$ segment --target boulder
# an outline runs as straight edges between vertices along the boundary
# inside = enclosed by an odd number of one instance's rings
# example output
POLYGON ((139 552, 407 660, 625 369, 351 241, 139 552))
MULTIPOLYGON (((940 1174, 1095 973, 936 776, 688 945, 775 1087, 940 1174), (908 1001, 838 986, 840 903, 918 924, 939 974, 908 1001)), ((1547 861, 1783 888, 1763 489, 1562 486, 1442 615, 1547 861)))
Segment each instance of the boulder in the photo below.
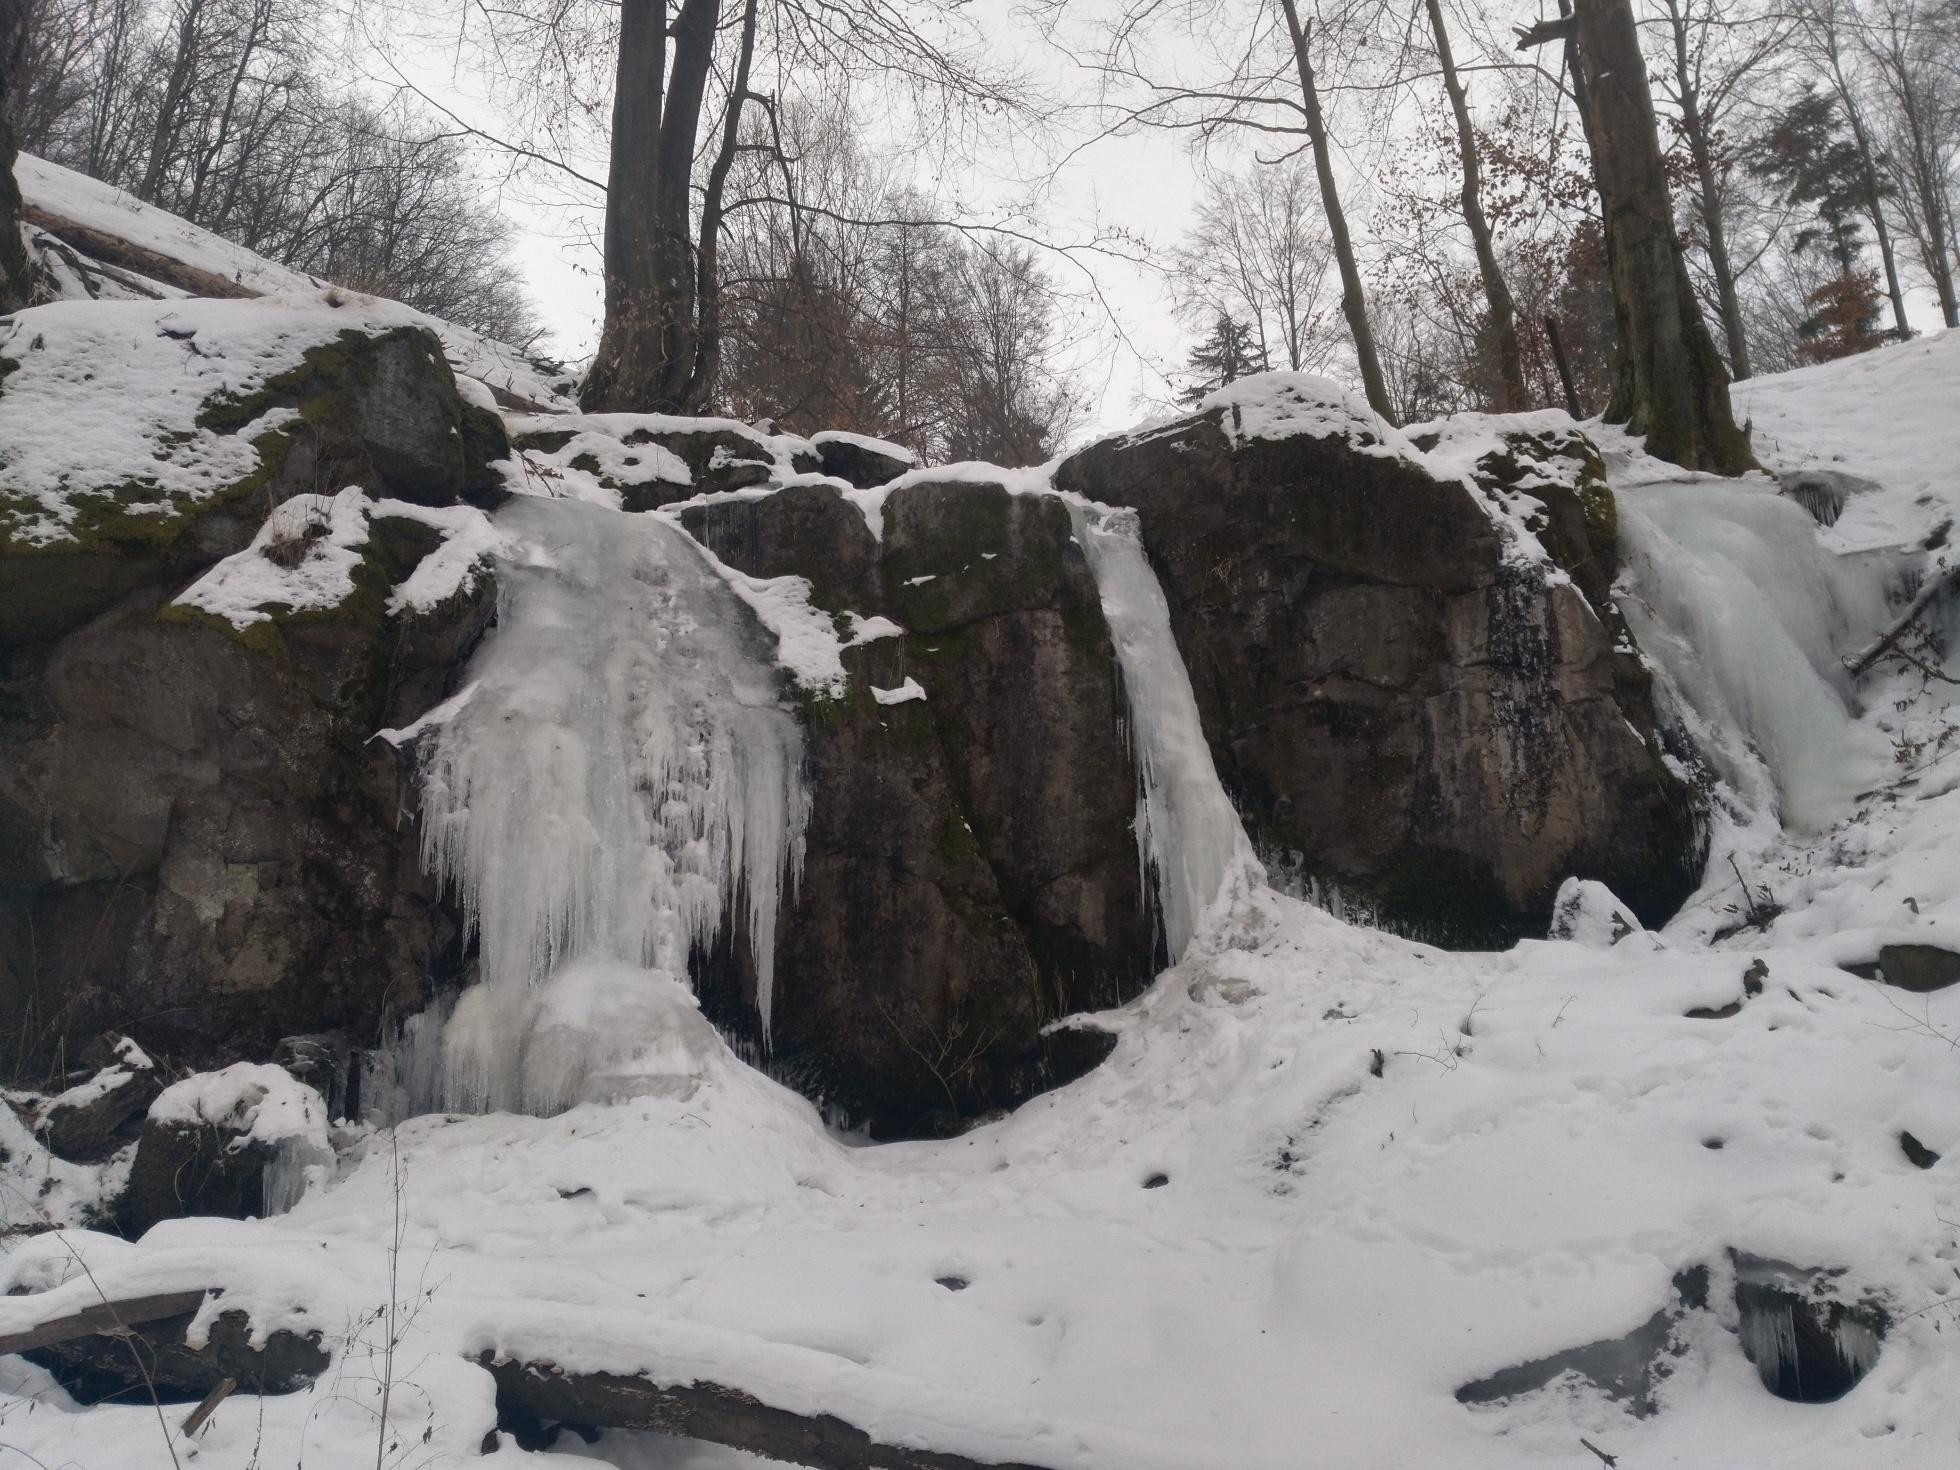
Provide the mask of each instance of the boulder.
MULTIPOLYGON (((0 1040, 0 1068, 42 1064, 70 1038, 143 1019, 145 1041, 192 1066, 267 1057, 282 1036, 334 1030, 374 1036, 390 1006, 416 1001, 456 945, 457 920, 422 876, 392 750, 371 737, 435 705, 494 611, 493 586, 450 534, 467 506, 425 512, 399 502, 466 497, 490 472, 472 453, 501 452, 502 431, 465 432, 478 410, 466 410, 432 337, 411 328, 356 339, 322 308, 316 345, 254 398, 209 398, 159 441, 220 463, 226 434, 278 409, 287 428, 260 436, 258 467, 240 487, 218 484, 155 501, 140 526, 84 491, 71 498, 70 536, 51 535, 15 520, 0 549, 0 1007, 17 1020, 0 1040), (44 615, 14 618, 20 568, 71 578, 78 590, 44 615), (253 603, 252 588, 288 570, 299 587, 340 579, 339 597, 253 603), (426 567, 449 566, 448 595, 423 601, 397 596, 426 567), (237 564, 247 572, 223 598, 183 601, 188 588, 210 588, 237 564), (383 494, 304 495, 323 474, 383 494)), ((200 303, 202 310, 262 311, 274 303, 200 303)))
MULTIPOLYGON (((1096 1029, 1048 1028, 1067 1013, 1114 1004, 1140 991, 1162 960, 1131 829, 1137 795, 1115 662, 1095 585, 1060 501, 1011 495, 995 483, 907 484, 884 504, 881 541, 837 488, 817 485, 684 511, 684 524, 723 560, 752 576, 806 575, 816 604, 852 628, 879 617, 897 628, 844 649, 849 689, 840 699, 804 699, 812 805, 801 891, 779 929, 769 1065, 779 1076, 880 1136, 941 1132, 1075 1075, 1106 1055, 1112 1039, 1096 1029)), ((707 966, 703 1001, 718 1023, 740 1027, 751 985, 733 938, 707 966)))
POLYGON ((820 461, 821 473, 844 481, 858 488, 877 488, 916 468, 917 456, 902 446, 861 435, 835 431, 822 431, 813 435, 811 440, 820 461))
POLYGON ((1271 872, 1419 936, 1462 946, 1494 945, 1544 931, 1559 884, 1570 875, 1606 883, 1644 924, 1662 921, 1694 887, 1703 845, 1693 795, 1669 767, 1657 738, 1645 674, 1603 596, 1612 575, 1610 499, 1569 463, 1551 474, 1521 451, 1496 454, 1531 503, 1474 474, 1477 455, 1461 455, 1467 474, 1444 474, 1332 385, 1291 374, 1248 379, 1189 417, 1089 446, 1058 466, 1059 488, 1140 511, 1146 550, 1161 579, 1217 768, 1271 872), (1531 519, 1541 520, 1540 552, 1526 542, 1531 519))
POLYGON ((1558 888, 1547 938, 1578 943, 1594 949, 1612 948, 1628 937, 1643 932, 1640 923, 1605 885, 1588 880, 1568 879, 1558 888))
POLYGON ((128 1238, 139 1236, 160 1220, 197 1216, 255 1218, 281 1212, 295 1201, 307 1170, 331 1162, 327 1106, 319 1094, 276 1066, 239 1063, 218 1072, 196 1074, 166 1088, 150 1107, 126 1185, 114 1211, 117 1228, 128 1238))
POLYGON ((105 1037, 88 1050, 107 1053, 92 1076, 46 1101, 33 1119, 34 1131, 51 1153, 72 1162, 95 1162, 108 1157, 128 1142, 124 1126, 142 1115, 163 1087, 154 1063, 135 1042, 125 1037, 105 1037))

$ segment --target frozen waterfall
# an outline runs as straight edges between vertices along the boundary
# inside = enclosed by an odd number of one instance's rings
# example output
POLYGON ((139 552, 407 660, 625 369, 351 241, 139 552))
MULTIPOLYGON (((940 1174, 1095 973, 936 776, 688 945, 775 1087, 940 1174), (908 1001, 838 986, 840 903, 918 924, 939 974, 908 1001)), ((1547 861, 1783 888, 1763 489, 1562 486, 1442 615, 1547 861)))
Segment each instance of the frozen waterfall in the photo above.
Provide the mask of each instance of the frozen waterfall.
POLYGON ((1872 559, 1851 563, 1820 543, 1813 518, 1794 502, 1766 488, 1719 482, 1649 484, 1622 488, 1617 495, 1625 571, 1617 599, 1642 649, 1659 667, 1695 728, 1691 732, 1747 806, 1801 827, 1819 828, 1839 815, 1849 797, 1876 777, 1888 755, 1878 734, 1857 721, 1841 656, 1867 641, 1886 621, 1888 565, 1872 559))
MULTIPOLYGON (((739 911, 756 972, 756 1001, 765 1036, 770 1022, 776 921, 785 886, 799 878, 809 800, 802 776, 802 735, 756 624, 681 529, 655 516, 627 516, 576 502, 516 498, 497 517, 523 553, 501 571, 498 625, 467 671, 468 686, 419 737, 424 866, 458 896, 479 944, 481 982, 462 995, 441 1029, 440 1058, 397 1055, 396 1072, 411 1105, 550 1113, 601 1092, 618 1096, 669 1043, 675 1004, 687 1005, 688 958, 739 911)), ((426 1025, 406 1037, 405 1051, 424 1052, 432 1038, 426 1025)))
POLYGON ((1131 744, 1140 779, 1135 832, 1146 885, 1154 880, 1168 951, 1173 963, 1181 957, 1234 871, 1254 872, 1259 867, 1238 816, 1220 782, 1203 730, 1189 675, 1173 635, 1166 596, 1144 553, 1138 513, 1069 498, 1073 527, 1094 575, 1125 690, 1131 744))

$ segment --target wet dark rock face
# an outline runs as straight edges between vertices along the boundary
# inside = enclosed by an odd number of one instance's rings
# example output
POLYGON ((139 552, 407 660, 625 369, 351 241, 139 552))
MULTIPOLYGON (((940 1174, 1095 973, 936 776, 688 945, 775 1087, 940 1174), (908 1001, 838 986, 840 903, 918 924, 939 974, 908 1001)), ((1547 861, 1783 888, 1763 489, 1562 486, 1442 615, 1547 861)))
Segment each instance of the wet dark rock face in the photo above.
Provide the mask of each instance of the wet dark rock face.
MULTIPOLYGON (((905 631, 846 648, 850 690, 842 699, 805 701, 812 811, 802 886, 779 931, 770 1066, 788 1081, 882 1136, 950 1131, 962 1119, 1014 1104, 1099 1062, 1112 1039, 1090 1028, 1043 1029, 1067 1013, 1113 1004, 1138 992, 1161 963, 1131 827, 1137 795, 1114 656, 1093 581, 1059 501, 1015 496, 995 484, 906 485, 884 503, 882 540, 836 489, 816 485, 685 511, 686 526, 725 562, 753 576, 805 575, 817 606, 833 614, 888 618, 905 631), (879 703, 912 679, 926 697, 879 703)), ((709 1013, 729 1025, 753 989, 739 962, 726 952, 708 967, 709 1013)))
POLYGON ((246 401, 205 404, 202 420, 248 423, 270 405, 295 407, 294 427, 264 443, 265 468, 239 494, 220 493, 174 521, 153 517, 139 537, 105 524, 72 544, 0 553, 9 609, 23 568, 73 584, 53 616, 7 617, 0 641, 0 1016, 0 1068, 19 1074, 71 1063, 77 1041, 113 1026, 191 1066, 268 1057, 282 1035, 332 1030, 373 1038, 390 1004, 418 999, 456 941, 457 923, 419 872, 413 825, 401 821, 395 756, 374 731, 408 722, 438 701, 491 616, 494 590, 484 577, 430 611, 388 612, 388 595, 436 545, 437 533, 407 518, 374 517, 352 595, 338 608, 277 615, 244 631, 171 602, 202 571, 248 543, 270 506, 326 482, 424 504, 493 499, 488 461, 507 452, 496 416, 466 406, 432 336, 406 328, 366 337, 344 333, 246 401))
POLYGON ((1645 924, 1666 918, 1694 886, 1702 852, 1692 795, 1663 762, 1644 674, 1604 596, 1613 576, 1611 503, 1587 447, 1542 444, 1532 435, 1478 467, 1481 491, 1343 433, 1258 439, 1238 432, 1227 407, 1089 447, 1059 466, 1060 488, 1140 510, 1146 549, 1163 583, 1215 761, 1259 848, 1277 874, 1336 893, 1350 906, 1425 939, 1465 946, 1498 944, 1543 931, 1560 881, 1576 876, 1606 883, 1645 924), (1509 555, 1501 528, 1478 499, 1530 474, 1539 538, 1567 576, 1509 555), (1548 485, 1545 459, 1582 456, 1548 485))

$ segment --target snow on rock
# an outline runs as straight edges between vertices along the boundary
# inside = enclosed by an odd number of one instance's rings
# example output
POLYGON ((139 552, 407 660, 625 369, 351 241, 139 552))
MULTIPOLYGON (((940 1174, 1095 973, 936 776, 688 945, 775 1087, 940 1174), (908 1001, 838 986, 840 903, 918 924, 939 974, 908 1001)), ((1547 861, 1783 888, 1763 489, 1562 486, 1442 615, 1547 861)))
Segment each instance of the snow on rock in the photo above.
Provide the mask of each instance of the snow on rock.
POLYGON ((927 698, 926 691, 914 678, 908 676, 898 687, 889 689, 873 687, 871 691, 876 702, 882 706, 892 706, 914 701, 922 701, 927 698))
MULTIPOLYGON (((792 575, 772 578, 755 578, 729 567, 702 547, 701 556, 776 638, 776 661, 806 693, 825 698, 843 697, 849 681, 840 656, 845 643, 831 617, 811 602, 812 585, 807 578, 792 575)), ((853 633, 852 642, 863 641, 853 633)))
POLYGON ((281 1068, 267 1064, 238 1063, 216 1072, 194 1074, 166 1088, 150 1106, 148 1118, 154 1123, 217 1127, 235 1136, 230 1146, 234 1151, 252 1142, 273 1144, 296 1139, 328 1149, 327 1112, 317 1092, 293 1078, 281 1068))
MULTIPOLYGON (((233 284, 242 296, 316 296, 327 283, 278 264, 106 184, 25 153, 16 160, 15 175, 24 203, 56 218, 117 239, 233 284)), ((424 326, 440 337, 455 372, 538 408, 570 409, 570 384, 563 369, 440 318, 389 302, 396 319, 424 326)), ((341 290, 341 298, 370 305, 378 300, 341 290)))
POLYGON ((1350 439, 1359 450, 1401 457, 1417 457, 1413 446, 1402 432, 1388 425, 1358 396, 1329 379, 1309 373, 1274 371, 1251 375, 1217 389, 1198 402, 1197 414, 1220 412, 1227 436, 1235 446, 1251 439, 1280 439, 1300 435, 1321 438, 1339 435, 1350 439))
POLYGON ((1629 937, 1644 932, 1638 920, 1605 884, 1570 877, 1560 887, 1554 902, 1548 937, 1554 940, 1566 940, 1596 949, 1608 949, 1629 937))
POLYGON ((275 616, 336 608, 354 593, 372 518, 398 517, 432 527, 443 540, 388 597, 387 612, 428 611, 476 583, 505 544, 483 512, 471 506, 423 507, 391 499, 373 500, 355 486, 331 496, 301 495, 276 505, 248 548, 218 563, 176 598, 175 603, 224 619, 240 630, 275 616))

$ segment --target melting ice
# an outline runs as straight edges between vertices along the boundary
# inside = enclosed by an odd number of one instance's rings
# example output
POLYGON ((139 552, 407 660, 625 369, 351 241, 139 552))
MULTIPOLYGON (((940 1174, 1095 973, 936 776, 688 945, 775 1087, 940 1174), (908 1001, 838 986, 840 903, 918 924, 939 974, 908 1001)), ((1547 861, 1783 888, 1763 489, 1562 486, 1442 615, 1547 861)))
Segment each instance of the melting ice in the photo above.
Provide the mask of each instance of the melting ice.
POLYGON ((1643 651, 1653 658, 1688 709, 1698 742, 1749 806, 1801 827, 1821 827, 1839 815, 1847 798, 1875 778, 1887 755, 1879 736, 1857 721, 1841 657, 1869 639, 1886 621, 1886 581, 1893 568, 1878 561, 1848 562, 1820 544, 1812 518, 1800 506, 1766 488, 1701 482, 1630 487, 1616 495, 1626 570, 1619 601, 1643 651))
POLYGON ((1140 778, 1136 830, 1146 884, 1154 877, 1169 956, 1176 963, 1234 871, 1250 871, 1258 867, 1240 820, 1219 782, 1188 674, 1172 632, 1166 598, 1142 547, 1139 519, 1133 510, 1107 508, 1070 498, 1073 529, 1094 574, 1124 685, 1132 747, 1140 778))
POLYGON ((771 1016, 775 926, 784 888, 799 877, 808 806, 800 725, 778 695, 778 676, 755 622, 680 529, 654 516, 628 516, 578 503, 521 498, 500 511, 497 522, 525 551, 501 572, 498 625, 467 671, 472 691, 420 736, 424 865, 458 896, 479 944, 481 977, 441 1026, 440 1058, 426 1056, 432 1025, 418 1028, 394 1060, 406 1106, 545 1113, 652 1082, 683 1018, 688 959, 739 912, 757 976, 756 1002, 766 1036, 771 1016))

